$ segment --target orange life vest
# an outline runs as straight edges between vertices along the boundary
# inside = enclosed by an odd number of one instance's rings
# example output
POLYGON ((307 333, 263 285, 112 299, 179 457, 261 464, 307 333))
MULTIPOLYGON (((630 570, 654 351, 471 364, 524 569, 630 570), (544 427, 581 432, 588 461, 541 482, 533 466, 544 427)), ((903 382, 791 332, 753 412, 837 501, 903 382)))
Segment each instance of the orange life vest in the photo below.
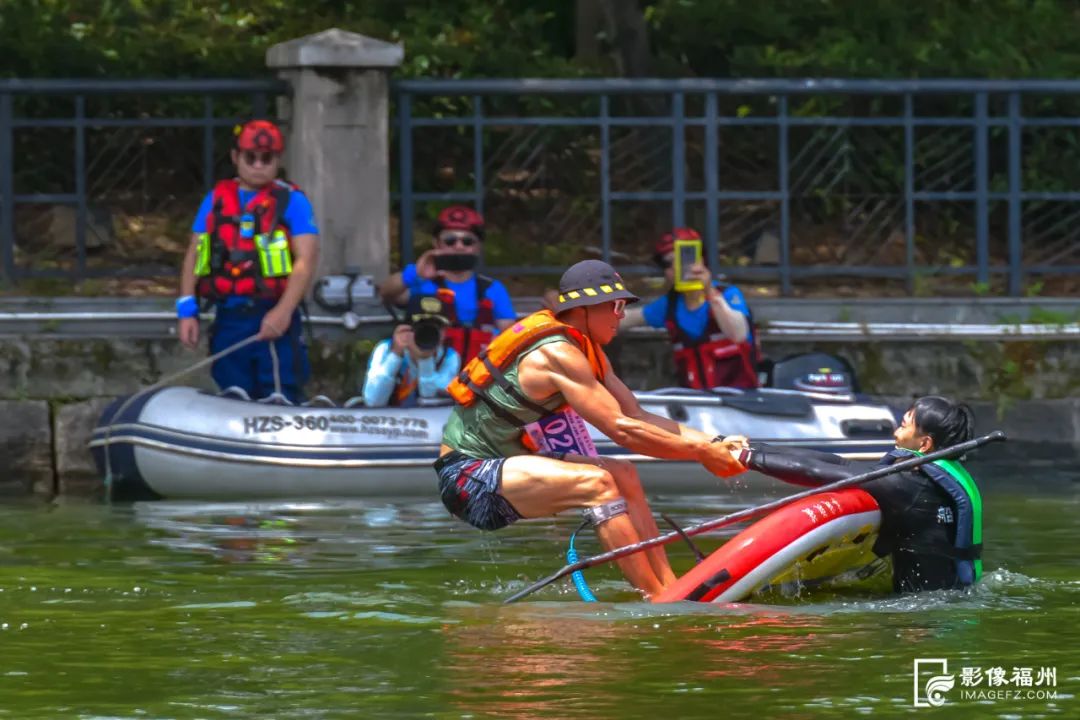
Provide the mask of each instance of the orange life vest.
POLYGON ((437 287, 437 295, 443 303, 445 313, 451 325, 444 330, 444 344, 455 349, 465 364, 477 356, 493 339, 495 332, 494 303, 485 295, 494 280, 478 273, 475 277, 476 306, 476 316, 470 325, 463 324, 458 317, 455 303, 456 293, 448 287, 444 279, 440 277, 434 280, 437 287))
POLYGON ((747 340, 736 344, 724 336, 709 307, 707 324, 702 337, 695 339, 678 326, 676 318, 676 303, 678 294, 673 290, 667 295, 667 311, 665 326, 672 343, 674 359, 681 384, 685 387, 696 389, 706 389, 723 386, 750 389, 760 387, 756 370, 758 351, 752 319, 747 318, 754 341, 747 340))
POLYGON ((197 294, 204 298, 218 299, 230 296, 249 296, 277 298, 283 294, 292 268, 292 250, 289 229, 283 222, 283 217, 295 186, 282 180, 275 180, 259 190, 246 205, 241 206, 239 181, 235 178, 218 181, 212 192, 211 209, 206 218, 206 232, 200 235, 200 249, 196 269, 198 277, 197 294))
POLYGON ((585 354, 596 378, 603 383, 605 375, 603 352, 592 340, 573 327, 558 320, 551 311, 544 309, 523 318, 496 336, 479 355, 467 363, 457 378, 446 389, 456 402, 464 406, 471 406, 478 398, 483 398, 488 388, 497 383, 523 405, 544 416, 550 411, 531 400, 511 385, 503 373, 520 355, 523 351, 539 340, 556 335, 565 336, 585 354))

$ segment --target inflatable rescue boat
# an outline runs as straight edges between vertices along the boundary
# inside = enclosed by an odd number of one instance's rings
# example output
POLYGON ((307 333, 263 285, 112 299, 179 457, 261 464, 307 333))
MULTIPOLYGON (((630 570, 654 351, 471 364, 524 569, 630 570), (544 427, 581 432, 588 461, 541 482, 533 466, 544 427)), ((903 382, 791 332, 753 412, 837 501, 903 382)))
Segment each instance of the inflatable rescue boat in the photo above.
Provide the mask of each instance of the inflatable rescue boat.
MULTIPOLYGON (((355 400, 336 407, 326 399, 303 405, 255 401, 231 394, 216 394, 187 387, 166 387, 115 402, 103 414, 89 444, 100 472, 109 479, 113 499, 224 499, 401 496, 433 494, 434 478, 432 467, 453 404, 447 399, 409 408, 361 406, 355 400)), ((726 387, 706 391, 671 389, 635 393, 644 409, 714 435, 740 434, 765 442, 818 449, 857 459, 877 459, 893 447, 894 412, 887 406, 856 394, 845 373, 831 370, 828 356, 816 355, 805 363, 806 372, 794 373, 777 363, 792 378, 784 386, 745 391, 726 387)), ((647 491, 687 492, 715 491, 725 486, 695 463, 657 460, 629 453, 589 426, 598 454, 635 460, 647 491)))

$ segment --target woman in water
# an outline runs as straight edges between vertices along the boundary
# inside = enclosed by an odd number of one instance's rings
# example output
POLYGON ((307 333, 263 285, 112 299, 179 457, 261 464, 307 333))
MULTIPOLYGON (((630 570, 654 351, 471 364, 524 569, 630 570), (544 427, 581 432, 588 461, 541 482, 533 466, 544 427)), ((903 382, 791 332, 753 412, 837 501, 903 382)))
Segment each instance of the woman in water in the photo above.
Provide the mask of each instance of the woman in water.
MULTIPOLYGON (((968 587, 981 577, 982 504, 978 486, 958 460, 940 460, 858 485, 876 499, 883 517, 874 551, 879 557, 892 556, 893 586, 896 592, 968 587)), ((937 396, 926 396, 916 400, 895 432, 896 447, 876 464, 883 467, 904 459, 933 452, 972 439, 975 419, 969 406, 937 396)), ((751 443, 739 458, 747 467, 797 485, 815 487, 851 477, 869 469, 828 453, 751 443)))

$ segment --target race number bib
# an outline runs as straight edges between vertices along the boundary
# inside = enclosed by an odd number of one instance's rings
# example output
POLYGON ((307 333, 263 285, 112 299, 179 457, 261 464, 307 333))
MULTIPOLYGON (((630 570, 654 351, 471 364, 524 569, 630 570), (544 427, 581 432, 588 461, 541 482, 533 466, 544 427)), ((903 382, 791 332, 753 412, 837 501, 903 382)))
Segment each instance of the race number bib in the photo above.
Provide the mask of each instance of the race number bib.
POLYGON ((590 436, 584 420, 572 409, 567 410, 547 416, 525 426, 526 432, 541 451, 556 452, 563 452, 596 457, 598 453, 590 436))

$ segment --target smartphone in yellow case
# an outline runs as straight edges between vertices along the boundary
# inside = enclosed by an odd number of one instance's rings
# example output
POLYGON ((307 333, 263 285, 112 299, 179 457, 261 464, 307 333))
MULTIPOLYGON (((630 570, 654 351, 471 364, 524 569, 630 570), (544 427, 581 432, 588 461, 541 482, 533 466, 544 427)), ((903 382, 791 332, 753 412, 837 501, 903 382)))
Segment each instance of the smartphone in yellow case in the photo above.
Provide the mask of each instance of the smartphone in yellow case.
POLYGON ((698 239, 677 239, 674 243, 673 253, 674 257, 673 267, 675 280, 674 289, 678 292, 686 292, 705 289, 703 283, 690 277, 691 268, 696 264, 702 262, 702 242, 698 239))

